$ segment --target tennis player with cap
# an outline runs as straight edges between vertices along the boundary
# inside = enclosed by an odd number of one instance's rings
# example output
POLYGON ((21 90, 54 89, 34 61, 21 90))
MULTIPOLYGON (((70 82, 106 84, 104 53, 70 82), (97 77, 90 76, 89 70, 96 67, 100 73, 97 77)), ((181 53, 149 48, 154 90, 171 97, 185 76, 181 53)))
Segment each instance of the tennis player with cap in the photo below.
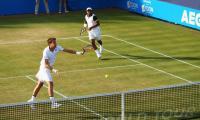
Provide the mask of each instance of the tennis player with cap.
MULTIPOLYGON (((44 49, 42 59, 40 63, 40 67, 38 73, 36 75, 37 80, 38 78, 38 82, 33 92, 33 94, 30 100, 28 100, 29 103, 34 103, 38 94, 44 83, 45 81, 48 85, 48 93, 50 98, 51 104, 52 102, 51 107, 54 108, 58 108, 61 104, 56 103, 56 101, 54 97, 53 86, 53 80, 51 74, 51 72, 57 73, 59 71, 55 69, 54 70, 53 66, 55 62, 56 56, 59 52, 63 51, 64 52, 73 54, 82 55, 84 54, 84 52, 80 52, 73 50, 68 49, 64 49, 64 48, 56 44, 56 38, 50 38, 47 40, 48 46, 44 49)), ((32 109, 34 109, 34 105, 32 104, 31 105, 32 109)))
POLYGON ((96 54, 99 59, 101 59, 101 54, 103 51, 104 50, 101 36, 100 23, 97 17, 93 12, 92 8, 90 7, 89 6, 86 10, 85 20, 84 23, 84 27, 88 29, 88 34, 89 38, 91 41, 92 46, 95 51, 96 54), (95 42, 96 40, 99 43, 100 47, 100 52, 98 49, 95 42))

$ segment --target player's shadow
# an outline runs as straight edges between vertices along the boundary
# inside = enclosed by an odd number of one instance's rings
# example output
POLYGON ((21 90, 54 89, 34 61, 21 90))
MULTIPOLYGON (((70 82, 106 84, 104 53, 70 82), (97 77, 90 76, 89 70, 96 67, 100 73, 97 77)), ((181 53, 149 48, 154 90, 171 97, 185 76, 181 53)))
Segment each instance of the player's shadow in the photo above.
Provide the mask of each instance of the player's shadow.
POLYGON ((126 59, 141 60, 146 60, 144 59, 149 60, 163 60, 170 61, 175 59, 179 60, 192 61, 196 61, 200 60, 200 57, 170 57, 172 58, 166 57, 159 57, 147 56, 149 57, 145 56, 139 56, 127 54, 125 54, 121 55, 125 57, 110 57, 102 58, 101 60, 107 61, 110 60, 115 60, 126 59))
POLYGON ((104 61, 115 60, 124 59, 126 58, 118 57, 108 57, 100 59, 104 61))
POLYGON ((200 57, 170 57, 172 58, 168 57, 157 57, 147 56, 149 57, 145 56, 139 56, 133 55, 125 54, 122 56, 128 57, 126 58, 137 60, 141 59, 154 60, 172 60, 176 59, 179 60, 194 61, 200 60, 200 57))

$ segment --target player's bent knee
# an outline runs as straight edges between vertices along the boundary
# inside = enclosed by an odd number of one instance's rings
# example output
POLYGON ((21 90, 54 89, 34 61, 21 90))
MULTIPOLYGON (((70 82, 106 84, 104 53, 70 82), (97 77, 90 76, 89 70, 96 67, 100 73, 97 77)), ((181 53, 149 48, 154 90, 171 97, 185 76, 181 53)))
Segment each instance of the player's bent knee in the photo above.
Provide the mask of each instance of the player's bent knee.
POLYGON ((38 82, 38 86, 43 86, 44 83, 40 81, 38 82))
POLYGON ((51 87, 53 87, 53 82, 49 81, 51 82, 48 82, 48 86, 51 87))

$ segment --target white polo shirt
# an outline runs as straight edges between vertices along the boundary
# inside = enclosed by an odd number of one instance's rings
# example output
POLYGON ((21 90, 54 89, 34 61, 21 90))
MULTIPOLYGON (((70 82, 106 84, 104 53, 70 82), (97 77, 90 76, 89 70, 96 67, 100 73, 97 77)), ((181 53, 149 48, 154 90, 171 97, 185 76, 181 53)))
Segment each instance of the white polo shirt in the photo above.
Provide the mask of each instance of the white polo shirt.
MULTIPOLYGON (((97 24, 97 22, 96 24, 97 18, 95 14, 92 14, 92 15, 88 17, 89 16, 85 15, 85 21, 86 21, 88 25, 88 29, 89 28, 97 24)), ((97 28, 100 26, 96 27, 97 28)))
POLYGON ((57 53, 64 50, 64 48, 58 45, 57 45, 53 52, 51 50, 50 52, 49 46, 45 48, 43 52, 43 56, 41 62, 40 63, 40 67, 44 68, 45 66, 45 59, 48 59, 50 66, 53 66, 55 62, 57 53))
MULTIPOLYGON (((94 39, 97 40, 101 40, 101 34, 100 27, 98 26, 92 29, 93 30, 88 31, 89 38, 90 40, 94 39)), ((89 28, 97 24, 97 21, 98 19, 95 14, 92 14, 92 15, 88 17, 89 16, 85 15, 85 21, 87 22, 88 28, 89 28)))

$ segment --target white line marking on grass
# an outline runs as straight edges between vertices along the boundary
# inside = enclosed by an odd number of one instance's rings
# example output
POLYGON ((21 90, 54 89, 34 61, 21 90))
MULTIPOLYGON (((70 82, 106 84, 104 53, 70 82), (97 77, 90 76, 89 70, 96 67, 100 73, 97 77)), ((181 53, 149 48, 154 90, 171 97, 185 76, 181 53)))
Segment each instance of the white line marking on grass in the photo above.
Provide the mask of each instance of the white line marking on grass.
POLYGON ((5 42, 1 42, 0 45, 5 45, 18 44, 27 43, 40 42, 46 42, 43 40, 22 40, 24 41, 19 41, 5 42))
MULTIPOLYGON (((169 73, 165 71, 159 69, 151 66, 143 63, 129 58, 125 56, 119 54, 115 52, 111 51, 107 49, 104 49, 110 53, 114 54, 121 57, 122 58, 128 59, 129 60, 133 62, 135 62, 139 64, 143 65, 147 67, 155 70, 160 72, 174 77, 182 80, 192 84, 193 82, 184 78, 178 76, 171 73, 169 73)), ((90 42, 87 42, 79 38, 75 38, 80 41, 88 44, 90 42)))
MULTIPOLYGON (((44 38, 43 40, 25 40, 17 41, 5 42, 1 42, 0 45, 4 45, 17 44, 29 43, 40 42, 46 42, 44 38)), ((77 38, 79 37, 69 37, 65 38, 57 38, 59 42, 59 39, 66 39, 64 40, 77 38)), ((86 36, 80 36, 83 37, 88 37, 86 36)))
MULTIPOLYGON (((5 42, 2 41, 7 41, 5 40, 1 40, 2 42, 0 42, 0 45, 4 45, 17 44, 21 44, 25 43, 23 44, 28 43, 41 42, 46 42, 45 39, 41 40, 30 40, 26 39, 28 40, 15 41, 5 42)), ((60 40, 58 39, 62 40, 66 40, 80 38, 87 37, 89 36, 79 36, 75 37, 68 37, 62 38, 61 36, 61 38, 57 38, 58 42, 60 40)), ((106 35, 101 35, 104 36, 108 36, 106 35)))
MULTIPOLYGON (((83 108, 89 112, 90 112, 95 115, 101 117, 99 118, 104 118, 102 119, 106 120, 108 119, 103 116, 97 113, 89 108, 88 108, 85 106, 81 104, 79 104, 79 103, 72 100, 71 102, 83 108)), ((54 93, 55 93, 60 96, 64 98, 70 98, 66 96, 59 92, 55 90, 54 89, 54 93)), ((25 77, 32 81, 36 83, 38 82, 32 78, 33 77, 27 76, 25 77)), ((45 84, 44 87, 48 89, 48 88, 45 84)))
POLYGON ((6 77, 1 77, 0 80, 7 79, 12 79, 19 78, 23 78, 27 76, 33 76, 31 75, 24 75, 20 76, 16 76, 6 77))
POLYGON ((132 67, 137 66, 142 64, 135 64, 133 65, 126 65, 120 66, 106 67, 94 68, 88 69, 84 69, 76 70, 68 71, 58 72, 60 73, 64 73, 73 72, 77 72, 88 71, 92 71, 104 69, 108 69, 121 68, 128 67, 132 67))
MULTIPOLYGON (((65 73, 76 72, 89 71, 93 71, 103 69, 108 69, 119 68, 128 67, 132 67, 137 66, 142 64, 137 64, 131 65, 133 64, 129 65, 124 65, 118 66, 104 67, 95 68, 81 69, 74 70, 68 71, 58 72, 61 73, 65 73)), ((19 78, 23 78, 27 76, 35 76, 33 75, 24 75, 22 76, 18 76, 8 77, 4 77, 0 78, 0 80, 3 79, 12 79, 19 78)))
MULTIPOLYGON (((66 37, 56 38, 62 40, 71 39, 82 38, 89 37, 87 36, 78 36, 76 37, 66 37)), ((103 36, 109 36, 107 35, 100 35, 103 36)))
POLYGON ((161 55, 165 57, 170 58, 172 59, 180 62, 186 64, 200 69, 200 66, 195 65, 182 60, 172 57, 168 55, 164 54, 160 52, 158 52, 154 50, 144 47, 134 43, 130 42, 127 41, 113 36, 109 35, 103 35, 109 37, 110 37, 116 40, 129 44, 139 48, 141 48, 154 53, 161 55))

